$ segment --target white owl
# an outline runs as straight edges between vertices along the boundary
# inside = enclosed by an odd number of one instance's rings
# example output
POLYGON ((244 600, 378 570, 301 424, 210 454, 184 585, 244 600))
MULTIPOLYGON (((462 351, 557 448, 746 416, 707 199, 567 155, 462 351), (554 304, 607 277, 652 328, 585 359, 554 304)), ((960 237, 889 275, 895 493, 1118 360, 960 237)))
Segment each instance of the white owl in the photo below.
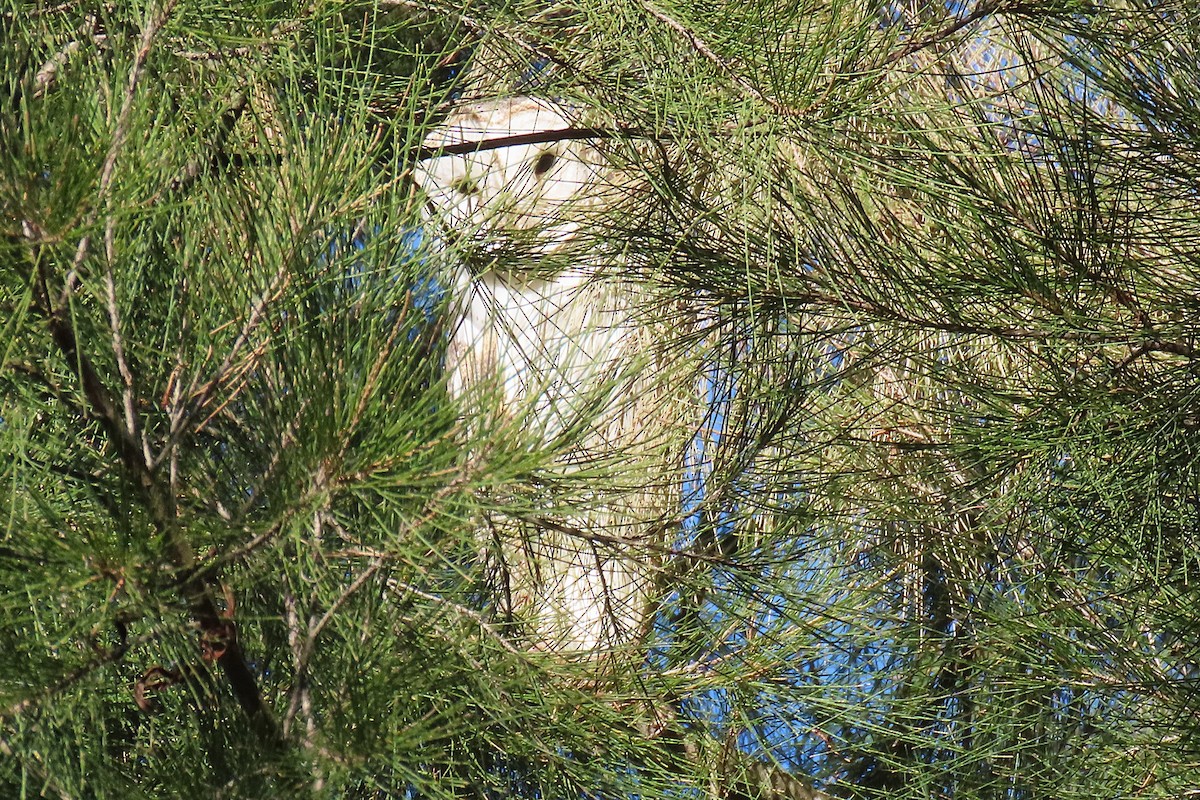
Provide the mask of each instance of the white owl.
MULTIPOLYGON (((482 149, 466 154, 429 159, 421 166, 418 180, 444 223, 463 233, 501 232, 517 239, 526 234, 538 252, 545 253, 566 242, 580 226, 580 211, 600 200, 604 161, 598 150, 586 140, 565 138, 482 149)), ((457 109, 424 142, 429 149, 579 129, 561 108, 541 99, 523 97, 466 104, 457 109)))
MULTIPOLYGON (((588 509, 570 517, 538 522, 488 519, 483 528, 501 533, 501 570, 509 584, 501 592, 511 599, 510 608, 532 624, 534 645, 558 651, 594 651, 619 644, 636 625, 651 571, 644 554, 635 554, 669 501, 671 481, 645 478, 665 472, 667 448, 647 434, 646 417, 659 398, 647 359, 656 333, 636 319, 638 288, 601 270, 576 244, 583 240, 589 212, 604 204, 613 183, 601 153, 585 139, 517 144, 428 159, 415 176, 429 200, 430 223, 475 244, 454 249, 463 254, 454 284, 461 316, 450 338, 447 366, 450 390, 470 410, 474 400, 501 398, 502 413, 534 439, 546 443, 572 430, 572 448, 560 458, 558 467, 564 475, 615 453, 626 460, 650 485, 596 492, 584 502, 588 509)), ((424 141, 428 149, 573 128, 566 111, 544 100, 525 97, 474 103, 457 109, 424 141)))

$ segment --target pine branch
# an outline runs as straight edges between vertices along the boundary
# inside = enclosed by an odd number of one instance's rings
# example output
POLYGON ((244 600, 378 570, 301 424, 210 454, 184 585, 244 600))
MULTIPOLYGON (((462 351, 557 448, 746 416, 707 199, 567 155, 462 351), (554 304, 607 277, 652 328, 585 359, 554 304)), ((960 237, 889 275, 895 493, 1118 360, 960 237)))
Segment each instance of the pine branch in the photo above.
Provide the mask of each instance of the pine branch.
POLYGON ((776 113, 785 117, 803 117, 809 114, 809 109, 790 106, 764 94, 761 90, 745 77, 728 61, 716 53, 695 31, 660 9, 650 2, 643 2, 642 6, 649 14, 686 39, 701 56, 715 66, 725 76, 746 94, 767 106, 776 113))
MULTIPOLYGON (((134 485, 138 487, 156 533, 171 548, 176 568, 187 574, 194 570, 195 558, 175 515, 175 503, 159 480, 152 466, 146 462, 143 449, 128 428, 112 397, 92 363, 82 351, 66 308, 57 308, 46 313, 51 334, 64 359, 80 381, 92 415, 106 431, 134 485)), ((223 639, 227 644, 218 661, 240 704, 264 742, 278 744, 281 740, 258 688, 256 676, 248 666, 236 636, 218 610, 208 586, 194 578, 187 578, 181 587, 190 609, 203 635, 223 639)), ((44 310, 49 301, 44 270, 39 277, 40 300, 44 310)))
MULTIPOLYGON (((139 421, 133 401, 133 375, 124 357, 112 270, 114 256, 111 221, 106 227, 106 281, 113 346, 119 370, 125 380, 125 411, 121 411, 90 359, 84 354, 72 321, 72 297, 90 247, 91 234, 82 236, 56 301, 52 299, 47 264, 34 253, 37 267, 35 300, 48 323, 51 336, 63 358, 79 380, 93 416, 106 431, 134 485, 138 487, 156 533, 170 546, 177 570, 192 571, 195 557, 178 523, 174 499, 157 478, 148 445, 138 440, 139 421)), ((239 702, 264 744, 278 745, 283 741, 258 690, 257 678, 249 668, 235 633, 219 612, 207 585, 189 578, 182 586, 188 605, 204 636, 221 639, 224 645, 218 661, 239 702)), ((96 205, 83 226, 91 227, 108 198, 119 155, 129 135, 134 98, 157 34, 167 21, 177 0, 169 0, 149 21, 142 34, 100 176, 96 205)), ((36 230, 32 224, 25 224, 26 231, 36 230)))
MULTIPOLYGON (((200 384, 200 375, 195 378, 184 393, 186 408, 174 418, 166 440, 152 460, 151 467, 156 468, 169 457, 186 431, 208 407, 216 392, 223 387, 230 378, 238 358, 266 317, 266 309, 280 297, 290 281, 290 275, 286 265, 280 267, 266 291, 253 304, 240 331, 222 361, 207 380, 200 384)), ((210 412, 201 427, 218 412, 219 408, 210 412)), ((233 400, 231 396, 224 399, 223 407, 233 400)))
MULTIPOLYGON (((106 155, 101 167, 97 196, 93 209, 88 214, 82 227, 86 231, 93 226, 107 201, 118 157, 129 134, 134 100, 149 56, 158 33, 168 20, 177 0, 169 1, 153 16, 143 30, 138 49, 129 72, 125 91, 106 155)), ((70 295, 74 291, 91 243, 91 233, 85 233, 78 244, 72 266, 63 283, 63 287, 55 305, 60 308, 67 305, 70 295)))
POLYGON ((886 58, 884 64, 895 64, 923 50, 943 44, 960 32, 980 21, 1000 11, 1003 3, 997 0, 993 2, 978 2, 970 12, 930 35, 924 38, 908 42, 886 58))

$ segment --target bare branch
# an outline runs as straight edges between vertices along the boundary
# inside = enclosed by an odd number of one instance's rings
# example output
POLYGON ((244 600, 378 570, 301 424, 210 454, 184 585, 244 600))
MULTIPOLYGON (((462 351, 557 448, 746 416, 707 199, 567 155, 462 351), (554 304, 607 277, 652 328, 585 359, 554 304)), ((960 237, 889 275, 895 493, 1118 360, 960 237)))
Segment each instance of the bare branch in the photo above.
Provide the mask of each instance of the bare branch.
POLYGON ((81 665, 38 693, 14 703, 0 713, 0 719, 13 719, 34 706, 70 688, 91 675, 98 670, 121 661, 130 650, 153 641, 163 632, 158 628, 131 639, 123 639, 118 645, 102 652, 85 664, 81 665))
MULTIPOLYGON (((282 730, 285 737, 289 736, 298 712, 303 711, 306 719, 306 732, 305 745, 310 748, 314 746, 315 724, 311 711, 311 700, 307 678, 305 644, 302 638, 301 624, 296 597, 290 590, 285 589, 283 595, 288 641, 292 656, 294 675, 294 684, 288 709, 282 723, 282 730)), ((310 618, 310 627, 313 622, 310 618)))
POLYGON ((80 50, 82 44, 77 40, 72 40, 57 52, 40 67, 34 77, 34 87, 33 98, 39 98, 45 94, 53 84, 57 77, 59 71, 72 56, 80 50))
POLYGON ((378 558, 351 583, 317 621, 309 627, 308 636, 303 649, 303 663, 306 664, 314 649, 316 640, 340 608, 370 580, 383 566, 387 560, 383 558, 378 558))
POLYGON ((90 40, 92 44, 98 47, 104 47, 108 39, 107 35, 95 31, 96 17, 89 14, 78 30, 77 38, 68 42, 42 65, 34 76, 34 85, 33 98, 40 98, 51 88, 57 79, 59 72, 71 57, 80 51, 84 40, 90 40))
POLYGON ((136 394, 134 377, 128 363, 123 343, 113 267, 115 256, 114 228, 113 217, 109 213, 105 227, 105 251, 106 261, 104 278, 112 345, 118 369, 123 381, 122 394, 126 428, 130 437, 141 442, 143 462, 150 464, 150 452, 149 443, 140 431, 140 419, 136 409, 136 394))
POLYGON ((462 155, 516 146, 574 140, 612 139, 627 138, 656 138, 661 140, 667 137, 656 135, 652 137, 642 129, 617 127, 608 128, 590 127, 573 127, 504 136, 492 137, 484 140, 470 141, 434 147, 424 146, 417 149, 415 159, 419 161, 446 156, 462 155))
POLYGON ((139 48, 135 56, 134 64, 131 68, 127 85, 111 143, 101 171, 100 182, 100 195, 104 196, 110 186, 118 155, 129 133, 133 103, 139 83, 156 36, 165 24, 178 0, 167 0, 162 9, 152 17, 142 33, 139 48))

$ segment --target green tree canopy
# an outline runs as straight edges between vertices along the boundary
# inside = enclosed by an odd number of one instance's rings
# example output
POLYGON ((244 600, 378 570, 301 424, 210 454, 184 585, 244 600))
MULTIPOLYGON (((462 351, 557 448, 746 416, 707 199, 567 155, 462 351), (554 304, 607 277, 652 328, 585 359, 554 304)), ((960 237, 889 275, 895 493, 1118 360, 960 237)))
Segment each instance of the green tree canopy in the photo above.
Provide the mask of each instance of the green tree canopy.
POLYGON ((8 3, 0 17, 0 476, 8 490, 0 546, 0 795, 17 797, 622 798, 1019 798, 1182 797, 1196 788, 1198 411, 1197 326, 1200 14, 1185 0, 711 3, 667 0, 243 3, 167 0, 142 3, 8 3), (625 292, 649 335, 629 374, 592 388, 574 423, 547 437, 503 413, 499 386, 464 397, 448 389, 446 347, 462 305, 453 275, 465 264, 525 272, 579 264, 625 292), (608 185, 569 249, 539 260, 520 237, 489 241, 440 225, 419 180, 423 163, 452 152, 428 138, 463 103, 520 95, 540 96, 578 119, 544 138, 585 142, 602 154, 608 185), (636 561, 645 577, 638 609, 620 609, 623 635, 601 650, 565 651, 537 641, 505 570, 552 571, 540 542, 636 561), (645 378, 672 390, 638 422, 656 431, 653 460, 584 445, 627 387, 645 378), (554 522, 607 513, 646 486, 663 489, 659 517, 605 532, 554 522))

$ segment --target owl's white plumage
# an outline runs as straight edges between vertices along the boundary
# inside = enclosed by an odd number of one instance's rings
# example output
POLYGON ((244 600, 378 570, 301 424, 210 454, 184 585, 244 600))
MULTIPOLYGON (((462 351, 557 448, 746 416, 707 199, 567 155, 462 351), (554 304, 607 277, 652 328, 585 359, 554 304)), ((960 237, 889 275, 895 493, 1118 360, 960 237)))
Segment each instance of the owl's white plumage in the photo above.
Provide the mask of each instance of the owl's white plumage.
MULTIPOLYGON (((519 144, 430 159, 421 167, 418 179, 445 225, 467 233, 502 232, 511 236, 524 232, 536 239, 535 248, 544 253, 564 241, 579 228, 579 212, 598 197, 603 160, 595 147, 583 140, 566 140, 519 144)), ((442 126, 426 137, 425 146, 434 148, 568 129, 575 125, 564 110, 542 99, 513 98, 465 105, 457 109, 442 126)))
MULTIPOLYGON (((567 262, 561 252, 577 235, 589 209, 601 201, 604 191, 600 153, 587 141, 571 140, 500 147, 428 160, 417 174, 439 224, 475 243, 483 255, 474 269, 459 264, 455 277, 455 297, 462 299, 462 315, 449 344, 450 391, 457 397, 489 380, 502 383, 505 403, 512 412, 535 411, 530 420, 544 426, 550 437, 572 418, 573 404, 621 365, 631 331, 624 299, 611 280, 597 280, 592 265, 567 262), (505 261, 503 266, 489 262, 488 252, 505 261), (512 245, 507 253, 496 249, 499 241, 512 245)), ((457 110, 424 143, 431 148, 571 128, 572 123, 563 110, 539 98, 516 98, 468 104, 457 110)))
MULTIPOLYGON (((442 226, 449 240, 458 237, 463 262, 456 267, 455 290, 462 314, 450 338, 447 363, 450 392, 467 406, 499 398, 503 414, 532 439, 548 443, 568 429, 576 431, 571 448, 558 462, 561 475, 615 453, 645 473, 654 473, 662 451, 646 446, 645 406, 654 404, 644 357, 653 334, 634 319, 635 288, 598 268, 576 245, 586 238, 588 213, 603 205, 610 190, 604 159, 591 142, 577 139, 512 145, 428 159, 416 173, 429 202, 430 224, 442 226)), ((505 530, 504 573, 511 576, 513 603, 533 619, 538 645, 559 650, 592 651, 626 638, 648 579, 647 566, 633 563, 621 541, 644 538, 648 519, 662 512, 661 483, 586 497, 589 511, 541 526, 490 520, 488 526, 505 530), (598 532, 608 544, 596 546, 598 532)), ((424 141, 429 149, 574 127, 565 110, 537 98, 514 98, 463 105, 424 141)))

